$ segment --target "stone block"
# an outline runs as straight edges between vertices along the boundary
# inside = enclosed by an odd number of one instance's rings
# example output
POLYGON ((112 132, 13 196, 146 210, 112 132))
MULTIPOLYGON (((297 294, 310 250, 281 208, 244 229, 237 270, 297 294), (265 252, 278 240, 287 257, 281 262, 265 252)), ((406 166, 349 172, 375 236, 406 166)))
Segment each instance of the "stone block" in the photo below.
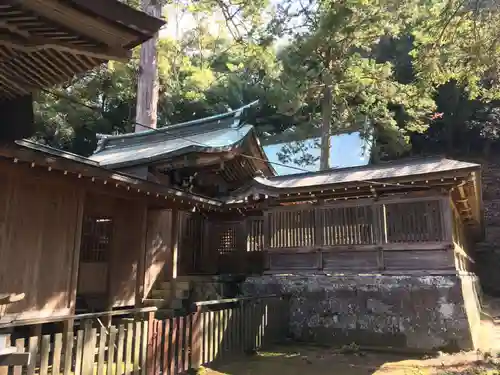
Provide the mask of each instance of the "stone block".
POLYGON ((247 278, 242 287, 245 294, 250 295, 268 294, 278 289, 292 295, 290 302, 290 330, 293 337, 305 341, 313 341, 319 344, 349 344, 355 341, 359 344, 385 346, 404 346, 417 349, 436 350, 444 348, 455 350, 469 350, 474 348, 472 319, 478 312, 478 304, 468 303, 472 297, 462 291, 462 280, 457 275, 435 276, 382 276, 378 275, 340 276, 320 274, 294 274, 292 275, 269 275, 247 278))

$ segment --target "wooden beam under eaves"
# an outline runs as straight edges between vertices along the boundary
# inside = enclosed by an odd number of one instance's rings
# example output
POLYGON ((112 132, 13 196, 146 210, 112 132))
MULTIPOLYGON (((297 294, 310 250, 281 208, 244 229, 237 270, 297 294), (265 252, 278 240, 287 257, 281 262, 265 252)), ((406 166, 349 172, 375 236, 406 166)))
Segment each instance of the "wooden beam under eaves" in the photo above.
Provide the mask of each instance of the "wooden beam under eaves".
MULTIPOLYGON (((84 46, 42 37, 23 32, 23 37, 16 36, 16 34, 21 34, 21 32, 17 33, 0 33, 0 44, 18 51, 21 51, 27 53, 32 53, 47 49, 51 49, 62 52, 66 52, 86 55, 95 58, 106 60, 113 60, 127 62, 131 56, 131 52, 125 49, 119 48, 84 46)), ((0 28, 5 25, 5 22, 0 22, 0 28)), ((8 26, 10 30, 12 27, 8 26)))
MULTIPOLYGON (((44 18, 50 20, 63 27, 73 31, 78 35, 87 36, 94 40, 100 41, 109 46, 125 46, 137 38, 137 35, 125 30, 120 29, 101 19, 84 13, 72 7, 70 2, 63 2, 55 0, 6 0, 10 4, 31 11, 44 18)), ((96 0, 87 0, 91 2, 96 0)))
POLYGON ((113 60, 123 62, 125 62, 129 60, 131 56, 131 52, 123 49, 115 49, 92 47, 84 47, 67 43, 56 42, 47 40, 48 41, 43 41, 39 38, 33 37, 32 40, 35 44, 25 45, 27 44, 19 44, 4 34, 0 34, 0 44, 22 52, 29 53, 37 52, 43 50, 50 49, 58 51, 83 55, 103 60, 113 60))

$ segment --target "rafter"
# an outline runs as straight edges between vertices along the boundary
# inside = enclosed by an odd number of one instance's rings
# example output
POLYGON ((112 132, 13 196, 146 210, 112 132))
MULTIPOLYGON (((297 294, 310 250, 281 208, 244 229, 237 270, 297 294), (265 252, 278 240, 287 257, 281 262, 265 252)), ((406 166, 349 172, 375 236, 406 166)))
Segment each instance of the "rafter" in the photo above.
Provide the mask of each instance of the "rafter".
POLYGON ((21 7, 24 9, 32 11, 41 16, 51 20, 64 27, 74 31, 78 35, 85 35, 95 40, 101 41, 110 46, 124 46, 138 36, 120 29, 119 31, 113 26, 108 24, 104 24, 98 17, 93 17, 63 4, 62 2, 53 0, 6 0, 10 5, 21 7))
MULTIPOLYGON (((82 46, 33 35, 27 32, 9 33, 0 33, 0 44, 14 49, 28 53, 33 53, 41 50, 50 49, 56 50, 62 52, 66 52, 86 55, 103 60, 109 60, 126 61, 131 57, 131 52, 127 50, 107 47, 102 48, 87 46, 82 46), (17 36, 18 35, 23 35, 23 37, 17 36)), ((4 27, 11 31, 16 28, 4 22, 0 22, 0 29, 4 27)))

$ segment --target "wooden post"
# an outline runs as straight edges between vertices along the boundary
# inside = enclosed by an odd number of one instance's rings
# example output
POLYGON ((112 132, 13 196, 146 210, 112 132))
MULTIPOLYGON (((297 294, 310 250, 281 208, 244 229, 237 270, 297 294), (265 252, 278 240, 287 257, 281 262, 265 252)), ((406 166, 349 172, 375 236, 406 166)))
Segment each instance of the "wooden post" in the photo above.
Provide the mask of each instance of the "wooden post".
POLYGON ((453 223, 454 217, 452 209, 453 202, 452 202, 450 197, 447 196, 440 199, 441 216, 442 220, 443 230, 443 240, 446 241, 453 242, 453 223))
POLYGON ((155 362, 156 350, 156 334, 155 313, 151 311, 148 315, 148 340, 146 358, 146 371, 147 375, 157 375, 155 372, 155 366, 156 360, 155 362))
POLYGON ((386 241, 386 228, 385 209, 385 205, 376 202, 373 206, 373 221, 375 242, 376 242, 378 246, 377 251, 377 266, 380 272, 384 269, 383 250, 383 245, 386 241))
MULTIPOLYGON (((4 349, 10 347, 11 345, 10 335, 8 334, 0 334, 0 352, 4 349)), ((9 367, 7 366, 1 366, 0 364, 0 375, 8 375, 9 371, 9 367)))
POLYGON ((170 280, 176 280, 178 273, 178 262, 179 256, 178 252, 179 242, 179 212, 177 208, 172 208, 172 230, 171 235, 172 243, 171 266, 171 271, 168 276, 170 280))
POLYGON ((82 189, 77 192, 77 201, 76 224, 75 235, 73 249, 72 271, 70 285, 68 300, 68 306, 71 310, 71 314, 74 314, 75 310, 78 285, 78 281, 80 258, 80 252, 82 233, 83 222, 85 205, 85 201, 86 197, 85 190, 82 189))
POLYGON ((202 362, 202 342, 203 338, 202 325, 202 320, 201 307, 197 306, 195 313, 193 314, 192 325, 191 342, 190 346, 192 351, 191 368, 197 369, 201 366, 202 362))
POLYGON ((136 299, 135 303, 136 307, 142 307, 143 301, 145 297, 145 270, 147 246, 148 215, 147 201, 144 201, 144 206, 142 210, 141 244, 140 246, 141 252, 139 255, 137 271, 136 286, 136 299))

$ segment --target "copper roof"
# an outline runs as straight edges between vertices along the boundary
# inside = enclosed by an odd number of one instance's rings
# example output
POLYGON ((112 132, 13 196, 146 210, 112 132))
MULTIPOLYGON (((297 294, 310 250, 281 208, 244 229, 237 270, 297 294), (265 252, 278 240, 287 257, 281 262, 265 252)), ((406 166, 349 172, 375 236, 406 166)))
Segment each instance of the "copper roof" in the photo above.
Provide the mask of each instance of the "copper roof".
POLYGON ((235 203, 253 194, 267 194, 271 195, 288 194, 294 194, 304 192, 309 193, 314 191, 332 189, 352 187, 356 189, 360 186, 372 185, 376 188, 381 188, 384 184, 396 185, 401 181, 431 180, 441 175, 448 177, 462 175, 474 170, 480 170, 480 165, 472 163, 437 157, 412 158, 362 166, 334 169, 316 172, 309 172, 283 176, 266 177, 255 177, 251 183, 238 189, 227 199, 227 203, 235 203))
MULTIPOLYGON (((108 168, 120 168, 152 163, 193 152, 206 153, 231 151, 236 149, 252 137, 257 144, 259 144, 253 126, 245 122, 241 116, 244 110, 256 102, 232 111, 218 115, 141 132, 118 135, 98 135, 99 141, 97 149, 89 158, 108 168)), ((264 162, 268 161, 259 143, 260 155, 257 156, 264 162)))

